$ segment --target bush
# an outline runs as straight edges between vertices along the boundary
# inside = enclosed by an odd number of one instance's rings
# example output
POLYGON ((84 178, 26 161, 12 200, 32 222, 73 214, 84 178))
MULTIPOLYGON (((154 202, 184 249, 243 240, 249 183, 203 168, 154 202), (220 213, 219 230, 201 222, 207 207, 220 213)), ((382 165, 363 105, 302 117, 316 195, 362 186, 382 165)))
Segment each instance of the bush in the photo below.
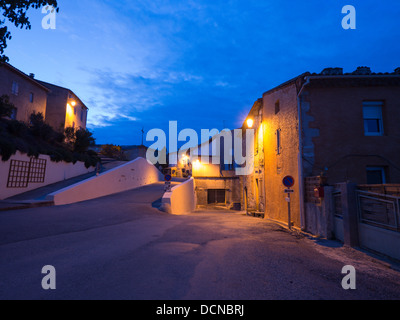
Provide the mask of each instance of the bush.
POLYGON ((7 95, 4 95, 0 96, 0 118, 5 117, 11 117, 12 114, 15 107, 9 100, 9 96, 7 95))
POLYGON ((2 161, 8 161, 11 157, 11 156, 15 154, 17 150, 15 146, 12 141, 6 137, 0 137, 0 153, 2 157, 2 161))
POLYGON ((118 146, 111 144, 105 144, 107 145, 102 145, 100 152, 101 155, 111 158, 119 160, 126 160, 126 157, 124 152, 120 146, 118 146))
POLYGON ((44 122, 43 114, 35 113, 30 116, 30 125, 17 121, 0 118, 0 154, 3 161, 7 161, 13 155, 18 151, 37 158, 41 154, 48 155, 52 161, 58 162, 62 161, 70 163, 75 163, 78 161, 84 161, 86 167, 95 166, 100 160, 95 152, 87 150, 89 146, 95 142, 91 132, 85 129, 76 130, 67 128, 65 135, 55 130, 44 122))

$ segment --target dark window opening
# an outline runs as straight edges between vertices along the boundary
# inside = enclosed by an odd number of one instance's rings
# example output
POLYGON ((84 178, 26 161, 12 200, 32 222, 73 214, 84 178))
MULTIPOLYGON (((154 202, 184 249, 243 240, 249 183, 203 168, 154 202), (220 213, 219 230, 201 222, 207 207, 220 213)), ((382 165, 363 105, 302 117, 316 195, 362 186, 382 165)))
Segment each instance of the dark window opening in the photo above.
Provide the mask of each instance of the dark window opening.
POLYGON ((280 155, 282 150, 281 141, 281 129, 277 129, 276 132, 276 139, 277 147, 276 149, 277 155, 280 155))
POLYGON ((225 204, 226 200, 226 191, 223 189, 209 189, 208 191, 207 189, 208 197, 208 204, 225 204))
POLYGON ((386 182, 385 168, 383 167, 370 167, 368 168, 367 169, 367 184, 385 184, 386 182))
POLYGON ((280 104, 279 99, 275 104, 275 114, 278 114, 280 111, 280 104))

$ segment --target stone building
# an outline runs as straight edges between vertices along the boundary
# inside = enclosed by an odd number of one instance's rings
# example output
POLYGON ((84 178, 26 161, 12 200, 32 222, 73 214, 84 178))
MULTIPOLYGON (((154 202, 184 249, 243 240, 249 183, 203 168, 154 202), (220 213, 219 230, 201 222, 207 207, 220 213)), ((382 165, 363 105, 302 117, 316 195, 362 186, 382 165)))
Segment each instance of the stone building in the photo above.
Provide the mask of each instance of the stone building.
MULTIPOLYGON (((239 176, 236 175, 235 166, 233 161, 225 161, 225 145, 227 148, 227 152, 233 156, 233 145, 229 146, 225 140, 224 132, 221 133, 214 136, 206 143, 206 148, 203 148, 204 143, 194 150, 190 155, 192 174, 195 182, 196 200, 197 206, 217 206, 232 209, 240 209, 241 193, 241 185, 239 176), (205 149, 209 151, 204 152, 205 149)), ((232 132, 227 132, 227 136, 232 137, 232 132)))
MULTIPOLYGON (((264 169, 265 165, 264 150, 264 134, 263 111, 263 99, 258 99, 254 104, 250 112, 249 113, 247 121, 243 124, 242 129, 244 131, 248 129, 254 130, 254 137, 253 152, 248 155, 254 163, 254 170, 250 173, 252 174, 240 176, 243 193, 242 196, 242 209, 247 211, 250 214, 263 216, 265 209, 265 174, 264 169)), ((243 139, 243 145, 242 150, 247 150, 246 146, 246 139, 243 139)))
POLYGON ((47 96, 50 90, 35 80, 33 74, 28 75, 7 63, 0 63, 0 96, 7 95, 10 99, 10 101, 15 107, 14 111, 11 117, 12 119, 24 122, 29 124, 31 113, 42 113, 44 117, 46 116, 47 96))
POLYGON ((77 129, 81 128, 86 129, 88 110, 86 106, 74 92, 69 89, 42 81, 38 82, 50 90, 49 91, 47 99, 46 122, 55 129, 61 131, 68 127, 72 127, 77 129))
MULTIPOLYGON (((287 222, 288 218, 288 206, 282 181, 284 177, 289 175, 295 178, 294 192, 291 196, 291 218, 294 226, 303 227, 305 223, 305 200, 308 195, 305 189, 305 178, 317 176, 322 177, 323 183, 333 185, 340 182, 351 181, 358 184, 376 184, 400 182, 400 128, 398 124, 400 117, 400 67, 391 73, 372 73, 368 67, 361 67, 351 73, 344 73, 342 68, 326 68, 319 74, 305 73, 278 86, 264 93, 261 99, 257 101, 248 117, 253 118, 256 131, 262 130, 263 134, 256 136, 255 155, 261 143, 264 149, 264 168, 255 166, 253 175, 243 179, 242 193, 247 188, 248 197, 247 206, 261 210, 260 204, 265 203, 265 216, 272 219, 287 222), (257 193, 254 183, 262 181, 258 173, 263 169, 265 190, 257 193)), ((242 207, 246 204, 243 196, 242 207)))

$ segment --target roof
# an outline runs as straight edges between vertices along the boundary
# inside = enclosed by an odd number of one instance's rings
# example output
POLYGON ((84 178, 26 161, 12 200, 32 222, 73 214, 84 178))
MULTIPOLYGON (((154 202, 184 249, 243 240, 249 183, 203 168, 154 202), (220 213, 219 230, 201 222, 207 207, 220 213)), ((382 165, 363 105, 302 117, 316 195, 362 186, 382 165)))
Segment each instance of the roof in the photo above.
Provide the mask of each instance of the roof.
POLYGON ((79 101, 81 105, 87 109, 89 108, 83 102, 71 89, 60 86, 50 83, 45 82, 40 80, 36 80, 51 91, 52 87, 53 87, 67 91, 70 93, 72 93, 79 101))
POLYGON ((45 86, 38 81, 36 80, 32 77, 26 74, 20 70, 8 63, 4 62, 0 62, 0 67, 3 66, 16 73, 41 89, 47 92, 50 92, 49 88, 45 86))
POLYGON ((289 80, 267 91, 263 93, 263 96, 271 93, 276 91, 293 84, 294 83, 295 83, 299 80, 301 80, 305 78, 307 76, 312 75, 308 72, 306 72, 302 74, 297 76, 296 77, 289 80))
POLYGON ((301 81, 299 88, 301 87, 303 81, 307 79, 314 80, 318 80, 327 86, 339 83, 337 82, 342 80, 342 85, 349 86, 354 86, 357 81, 357 85, 369 86, 376 85, 378 86, 383 85, 398 85, 400 82, 400 68, 395 69, 392 73, 387 72, 383 73, 373 73, 369 67, 358 67, 356 70, 350 73, 343 73, 343 68, 325 68, 320 74, 314 73, 306 72, 275 87, 265 92, 263 96, 293 84, 299 81, 301 81))

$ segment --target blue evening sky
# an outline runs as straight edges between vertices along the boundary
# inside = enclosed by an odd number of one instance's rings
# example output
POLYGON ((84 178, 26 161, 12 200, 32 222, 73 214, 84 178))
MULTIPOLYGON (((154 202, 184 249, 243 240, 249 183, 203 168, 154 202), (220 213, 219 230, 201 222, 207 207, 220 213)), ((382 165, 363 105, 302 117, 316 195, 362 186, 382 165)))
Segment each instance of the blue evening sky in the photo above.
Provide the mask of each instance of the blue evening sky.
POLYGON ((60 11, 56 17, 56 30, 43 30, 41 22, 45 15, 39 10, 30 10, 32 30, 28 31, 11 28, 13 37, 5 52, 10 58, 10 63, 26 73, 34 73, 37 79, 71 88, 89 107, 88 126, 99 144, 110 143, 123 145, 140 144, 142 127, 147 131, 156 127, 168 131, 168 121, 178 121, 178 129, 234 129, 240 127, 253 104, 265 91, 306 71, 319 73, 326 67, 343 67, 345 72, 352 72, 359 66, 370 66, 373 72, 391 72, 400 65, 400 2, 393 0, 309 0, 305 1, 257 0, 204 0, 173 1, 159 0, 59 0, 60 11), (346 5, 353 5, 357 11, 357 30, 342 29, 342 8, 346 5))

